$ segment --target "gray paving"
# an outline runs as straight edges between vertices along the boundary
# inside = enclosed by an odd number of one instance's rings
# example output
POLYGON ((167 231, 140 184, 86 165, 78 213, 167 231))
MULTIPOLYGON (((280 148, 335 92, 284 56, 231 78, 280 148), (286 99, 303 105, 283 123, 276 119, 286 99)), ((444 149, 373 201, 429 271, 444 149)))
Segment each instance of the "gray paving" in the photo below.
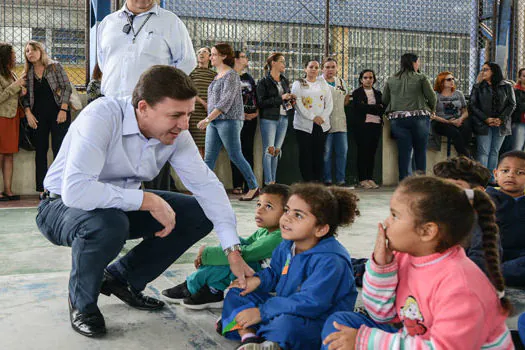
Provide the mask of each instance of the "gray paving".
MULTIPOLYGON (((130 308, 114 297, 100 296, 99 305, 105 317, 109 335, 102 339, 92 340, 77 334, 70 329, 67 307, 67 285, 70 266, 70 248, 52 246, 38 231, 34 222, 36 208, 0 209, 0 302, 0 349, 127 349, 233 349, 236 345, 214 333, 214 323, 221 310, 193 311, 174 304, 158 312, 145 312, 130 308)), ((338 238, 354 257, 369 257, 373 248, 377 224, 387 216, 392 189, 358 192, 361 199, 359 204, 361 215, 352 227, 340 229, 338 238)), ((192 261, 201 244, 219 244, 214 232, 190 249, 160 277, 148 286, 146 293, 159 296, 161 290, 179 283, 193 271, 192 261)), ((240 236, 249 236, 256 228, 253 219, 254 203, 231 201, 237 216, 240 236)), ((518 310, 525 310, 525 302, 522 291, 511 290, 507 293, 512 296, 518 310)), ((125 245, 124 253, 139 241, 131 241, 125 245)), ((508 325, 515 328, 516 319, 510 317, 508 325)))

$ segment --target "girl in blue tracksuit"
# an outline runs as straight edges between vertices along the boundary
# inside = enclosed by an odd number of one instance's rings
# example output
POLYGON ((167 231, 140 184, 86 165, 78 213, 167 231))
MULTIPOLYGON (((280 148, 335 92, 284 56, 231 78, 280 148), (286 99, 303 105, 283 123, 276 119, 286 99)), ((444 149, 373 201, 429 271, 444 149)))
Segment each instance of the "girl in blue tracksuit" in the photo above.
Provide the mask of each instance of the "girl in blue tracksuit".
POLYGON ((334 237, 338 226, 351 224, 359 213, 356 207, 357 198, 351 191, 338 187, 327 187, 317 184, 298 184, 291 187, 291 194, 280 222, 283 241, 273 252, 271 266, 260 271, 248 279, 246 290, 239 289, 239 284, 235 280, 225 299, 222 318, 217 325, 218 329, 226 338, 243 341, 237 349, 247 350, 270 349, 319 349, 321 345, 321 333, 324 321, 335 311, 353 311, 357 295, 350 258, 346 250, 334 237), (277 296, 271 296, 269 292, 275 292, 277 296))

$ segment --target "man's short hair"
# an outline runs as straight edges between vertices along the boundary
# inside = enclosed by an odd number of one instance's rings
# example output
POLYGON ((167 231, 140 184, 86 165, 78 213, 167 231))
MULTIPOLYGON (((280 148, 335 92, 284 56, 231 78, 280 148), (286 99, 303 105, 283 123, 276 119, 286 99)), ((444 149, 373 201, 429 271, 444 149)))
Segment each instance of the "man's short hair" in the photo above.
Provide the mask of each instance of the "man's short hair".
POLYGON ((263 194, 267 194, 276 195, 280 197, 282 202, 283 207, 285 206, 289 197, 290 193, 290 187, 287 185, 283 184, 279 184, 275 183, 277 184, 270 184, 263 187, 260 193, 263 194))
POLYGON ((191 79, 182 71, 174 67, 165 65, 154 65, 148 69, 141 75, 137 84, 134 89, 132 96, 132 104, 137 109, 139 101, 144 100, 152 107, 165 98, 169 98, 177 100, 188 100, 196 96, 198 92, 191 79))
POLYGON ((480 163, 468 158, 464 156, 460 156, 445 160, 434 165, 433 170, 435 176, 446 179, 462 180, 466 182, 473 188, 480 186, 485 188, 489 183, 491 176, 490 170, 485 167, 480 163))
POLYGON ((515 151, 510 151, 505 153, 499 158, 498 165, 499 166, 502 161, 506 158, 517 158, 525 161, 525 153, 524 151, 514 150, 515 151))

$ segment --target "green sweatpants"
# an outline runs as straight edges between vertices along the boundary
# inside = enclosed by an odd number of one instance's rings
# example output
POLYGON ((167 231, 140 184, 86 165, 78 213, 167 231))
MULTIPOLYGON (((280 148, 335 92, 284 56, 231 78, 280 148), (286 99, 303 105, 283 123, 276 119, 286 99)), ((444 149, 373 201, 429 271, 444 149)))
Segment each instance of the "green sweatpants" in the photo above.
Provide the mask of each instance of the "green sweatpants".
MULTIPOLYGON (((194 273, 187 277, 187 287, 191 294, 194 294, 198 291, 205 285, 223 291, 230 285, 231 281, 236 279, 235 275, 231 271, 229 265, 213 266, 209 265, 207 266, 202 266, 194 273)), ((256 272, 261 269, 260 263, 249 263, 248 265, 256 272)))

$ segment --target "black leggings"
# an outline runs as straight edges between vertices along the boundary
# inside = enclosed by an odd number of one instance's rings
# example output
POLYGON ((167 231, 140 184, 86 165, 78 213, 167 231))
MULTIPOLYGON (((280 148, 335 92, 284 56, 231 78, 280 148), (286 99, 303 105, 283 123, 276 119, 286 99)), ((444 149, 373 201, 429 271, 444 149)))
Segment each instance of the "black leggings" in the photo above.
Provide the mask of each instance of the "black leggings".
POLYGON ((325 144, 327 133, 323 131, 321 126, 314 124, 313 129, 311 134, 300 130, 295 130, 299 151, 299 168, 304 182, 321 182, 323 175, 324 156, 325 144))
POLYGON ((365 123, 357 128, 356 129, 357 157, 359 181, 372 180, 373 176, 375 161, 375 157, 379 141, 381 137, 382 127, 381 123, 365 123))

